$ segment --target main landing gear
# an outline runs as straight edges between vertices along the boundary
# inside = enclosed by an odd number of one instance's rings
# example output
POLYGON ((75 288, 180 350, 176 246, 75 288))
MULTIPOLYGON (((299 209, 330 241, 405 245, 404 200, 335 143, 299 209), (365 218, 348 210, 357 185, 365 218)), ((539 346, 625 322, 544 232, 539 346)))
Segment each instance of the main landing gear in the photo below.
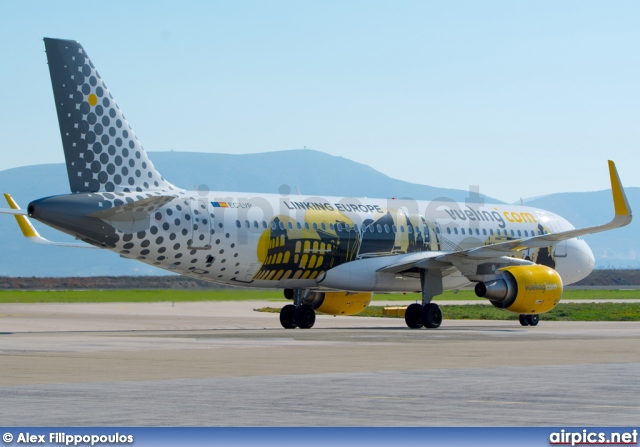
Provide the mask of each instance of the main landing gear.
POLYGON ((431 270, 421 270, 420 275, 422 294, 422 304, 416 303, 411 304, 406 310, 405 315, 405 321, 408 327, 414 329, 418 329, 424 327, 430 329, 438 328, 442 322, 442 312, 439 306, 431 301, 433 297, 443 292, 442 277, 442 271, 437 269, 431 270))
POLYGON ((307 304, 302 304, 302 290, 298 289, 285 289, 284 294, 286 299, 294 299, 294 304, 287 304, 281 309, 280 316, 280 322, 284 329, 294 329, 298 327, 302 329, 308 329, 314 326, 316 317, 315 312, 312 306, 307 304))
POLYGON ((519 321, 522 326, 537 326, 539 322, 539 315, 537 314, 531 314, 529 315, 520 315, 519 317, 519 321))
POLYGON ((414 329, 418 329, 423 327, 430 328, 438 328, 442 322, 442 312, 438 305, 434 303, 430 303, 424 306, 417 303, 413 303, 406 309, 405 316, 405 321, 408 327, 414 329))

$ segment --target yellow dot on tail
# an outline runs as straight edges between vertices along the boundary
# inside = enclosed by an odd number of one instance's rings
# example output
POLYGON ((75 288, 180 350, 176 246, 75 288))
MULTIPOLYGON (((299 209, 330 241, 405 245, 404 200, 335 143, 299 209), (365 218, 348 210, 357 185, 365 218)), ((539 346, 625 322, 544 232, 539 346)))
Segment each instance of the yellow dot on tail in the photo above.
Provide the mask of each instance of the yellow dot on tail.
POLYGON ((97 96, 95 94, 91 93, 88 97, 88 102, 91 106, 95 106, 97 104, 98 100, 97 96))

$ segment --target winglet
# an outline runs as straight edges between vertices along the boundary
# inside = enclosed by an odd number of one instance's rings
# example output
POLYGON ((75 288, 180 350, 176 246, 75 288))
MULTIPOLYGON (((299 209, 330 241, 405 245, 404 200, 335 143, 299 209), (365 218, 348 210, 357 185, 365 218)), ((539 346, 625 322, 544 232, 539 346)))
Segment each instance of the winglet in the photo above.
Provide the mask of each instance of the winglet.
POLYGON ((616 216, 622 216, 631 218, 631 209, 628 203, 626 195, 624 191, 614 162, 610 160, 608 162, 609 166, 611 185, 615 212, 616 216))

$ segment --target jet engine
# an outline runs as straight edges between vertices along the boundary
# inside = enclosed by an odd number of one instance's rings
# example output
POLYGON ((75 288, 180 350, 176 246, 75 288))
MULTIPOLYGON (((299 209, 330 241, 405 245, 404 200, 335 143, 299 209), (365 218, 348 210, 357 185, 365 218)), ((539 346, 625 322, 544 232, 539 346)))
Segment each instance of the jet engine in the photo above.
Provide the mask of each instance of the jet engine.
POLYGON ((315 292, 304 298, 304 303, 312 306, 316 311, 330 315, 354 315, 364 311, 371 301, 372 293, 333 292, 315 292))
POLYGON ((521 314, 537 314, 546 312, 552 309, 557 305, 561 298, 563 287, 562 279, 556 271, 549 267, 541 265, 532 265, 528 266, 513 266, 499 269, 498 279, 477 283, 475 287, 476 296, 488 298, 495 307, 521 314))

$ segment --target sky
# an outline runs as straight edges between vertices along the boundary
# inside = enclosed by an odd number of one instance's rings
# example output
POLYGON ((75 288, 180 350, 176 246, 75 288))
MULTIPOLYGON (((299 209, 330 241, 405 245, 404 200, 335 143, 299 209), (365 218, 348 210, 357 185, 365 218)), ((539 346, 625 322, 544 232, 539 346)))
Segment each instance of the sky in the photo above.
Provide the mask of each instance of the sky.
POLYGON ((507 202, 558 192, 599 190, 609 188, 606 159, 616 160, 624 186, 640 186, 640 1, 433 1, 377 0, 144 2, 138 1, 85 2, 62 1, 0 2, 0 36, 0 170, 33 164, 64 161, 42 37, 72 38, 81 42, 147 151, 189 151, 239 154, 310 148, 364 163, 392 177, 416 183, 462 189, 477 185, 480 192, 507 202))

